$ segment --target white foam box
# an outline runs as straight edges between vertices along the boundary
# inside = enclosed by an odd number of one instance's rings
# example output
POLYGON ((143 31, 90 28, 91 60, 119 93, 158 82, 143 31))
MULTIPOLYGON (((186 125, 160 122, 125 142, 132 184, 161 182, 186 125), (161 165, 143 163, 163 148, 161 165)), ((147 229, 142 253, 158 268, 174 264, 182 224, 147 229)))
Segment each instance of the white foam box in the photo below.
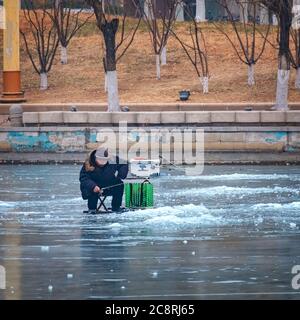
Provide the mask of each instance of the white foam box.
POLYGON ((134 177, 140 177, 145 178, 153 176, 158 176, 160 173, 160 160, 158 159, 131 159, 130 162, 130 174, 134 177))

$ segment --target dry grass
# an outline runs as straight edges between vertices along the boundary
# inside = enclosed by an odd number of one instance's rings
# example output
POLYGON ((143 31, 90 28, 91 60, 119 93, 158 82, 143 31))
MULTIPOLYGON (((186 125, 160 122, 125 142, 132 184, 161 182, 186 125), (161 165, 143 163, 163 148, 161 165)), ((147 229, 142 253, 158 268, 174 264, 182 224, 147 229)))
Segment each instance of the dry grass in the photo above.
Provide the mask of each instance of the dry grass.
MULTIPOLYGON (((200 83, 194 70, 177 41, 171 37, 168 47, 168 65, 162 68, 162 79, 158 81, 155 74, 155 58, 152 51, 149 36, 142 25, 132 46, 118 65, 119 89, 121 103, 140 102, 178 102, 178 91, 184 89, 190 89, 192 94, 190 102, 268 102, 274 100, 275 92, 277 68, 276 52, 269 44, 262 58, 256 67, 256 77, 257 83, 255 87, 249 88, 247 84, 247 67, 238 60, 231 47, 224 37, 210 25, 206 24, 205 30, 209 55, 210 75, 210 93, 206 95, 202 94, 200 83)), ((50 89, 45 92, 39 92, 39 77, 34 71, 22 45, 21 52, 22 83, 28 102, 54 103, 73 102, 106 102, 106 96, 104 89, 104 77, 102 63, 101 39, 98 31, 92 21, 72 41, 69 48, 69 64, 63 67, 59 61, 59 51, 49 78, 50 89)), ((294 82, 295 72, 292 73, 290 95, 290 102, 299 101, 300 93, 294 89, 294 82)), ((187 24, 178 27, 182 34, 186 34, 187 24)))

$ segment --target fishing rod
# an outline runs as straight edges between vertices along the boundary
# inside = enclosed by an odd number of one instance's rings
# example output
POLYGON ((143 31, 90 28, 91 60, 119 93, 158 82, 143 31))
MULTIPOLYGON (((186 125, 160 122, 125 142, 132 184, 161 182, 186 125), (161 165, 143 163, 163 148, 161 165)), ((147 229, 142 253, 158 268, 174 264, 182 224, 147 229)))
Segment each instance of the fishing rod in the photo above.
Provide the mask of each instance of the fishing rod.
MULTIPOLYGON (((124 183, 120 183, 118 184, 106 187, 101 188, 100 186, 101 192, 99 193, 103 193, 103 191, 113 188, 124 185, 124 183)), ((145 179, 143 183, 149 182, 150 183, 149 179, 145 179)))
POLYGON ((114 188, 125 184, 123 183, 119 183, 121 184, 118 184, 106 187, 100 188, 101 189, 101 193, 104 193, 102 192, 108 189, 114 188))
POLYGON ((171 162, 167 159, 164 157, 160 155, 159 154, 159 158, 162 160, 165 160, 168 164, 172 165, 175 169, 182 171, 183 171, 185 170, 171 162))

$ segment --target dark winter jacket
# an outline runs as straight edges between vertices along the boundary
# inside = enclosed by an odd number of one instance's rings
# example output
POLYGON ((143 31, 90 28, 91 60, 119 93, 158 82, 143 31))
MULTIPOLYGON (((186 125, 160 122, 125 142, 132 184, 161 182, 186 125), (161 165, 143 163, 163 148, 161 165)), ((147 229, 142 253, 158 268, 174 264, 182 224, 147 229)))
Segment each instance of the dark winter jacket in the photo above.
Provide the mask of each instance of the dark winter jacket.
POLYGON ((126 178, 128 173, 128 164, 120 164, 119 157, 115 157, 111 160, 103 167, 97 166, 95 158, 96 149, 90 155, 83 165, 80 174, 80 189, 82 194, 82 198, 86 200, 90 196, 93 194, 93 190, 97 185, 101 188, 112 186, 123 182, 121 180, 126 178))

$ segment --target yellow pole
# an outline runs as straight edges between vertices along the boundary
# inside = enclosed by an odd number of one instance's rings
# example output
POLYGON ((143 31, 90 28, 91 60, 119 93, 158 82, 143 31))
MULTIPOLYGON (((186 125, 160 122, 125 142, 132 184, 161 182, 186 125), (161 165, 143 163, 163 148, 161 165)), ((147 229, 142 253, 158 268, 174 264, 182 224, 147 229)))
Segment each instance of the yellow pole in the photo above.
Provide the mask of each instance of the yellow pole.
POLYGON ((24 93, 21 89, 20 59, 20 45, 19 22, 20 4, 20 0, 4 0, 4 6, 5 22, 3 40, 3 91, 1 99, 0 98, 1 102, 20 102, 24 101, 24 93))

